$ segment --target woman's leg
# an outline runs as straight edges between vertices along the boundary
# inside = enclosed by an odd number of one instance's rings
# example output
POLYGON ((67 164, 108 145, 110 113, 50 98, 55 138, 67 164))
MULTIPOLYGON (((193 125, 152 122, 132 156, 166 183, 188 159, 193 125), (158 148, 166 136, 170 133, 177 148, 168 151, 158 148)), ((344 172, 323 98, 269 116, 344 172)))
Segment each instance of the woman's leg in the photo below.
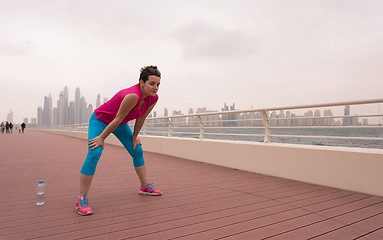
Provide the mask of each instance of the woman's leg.
MULTIPOLYGON (((81 169, 80 180, 80 197, 84 194, 88 194, 93 178, 96 168, 98 162, 101 156, 102 152, 102 147, 100 146, 93 150, 88 149, 87 157, 86 158, 81 169)), ((94 113, 93 113, 89 120, 88 135, 88 141, 100 135, 105 128, 108 125, 98 120, 94 113)))
POLYGON ((79 196, 83 196, 84 192, 86 194, 88 194, 92 181, 94 176, 85 175, 80 173, 80 189, 79 196))
POLYGON ((135 170, 139 178, 141 185, 144 186, 148 183, 146 171, 146 166, 145 164, 140 167, 135 167, 135 170))
POLYGON ((113 133, 119 140, 127 150, 132 157, 133 159, 133 163, 134 167, 139 179, 142 186, 144 186, 148 183, 145 163, 143 155, 143 150, 141 145, 137 145, 134 151, 133 149, 133 145, 132 141, 133 133, 128 124, 123 124, 125 125, 121 125, 115 129, 113 133))

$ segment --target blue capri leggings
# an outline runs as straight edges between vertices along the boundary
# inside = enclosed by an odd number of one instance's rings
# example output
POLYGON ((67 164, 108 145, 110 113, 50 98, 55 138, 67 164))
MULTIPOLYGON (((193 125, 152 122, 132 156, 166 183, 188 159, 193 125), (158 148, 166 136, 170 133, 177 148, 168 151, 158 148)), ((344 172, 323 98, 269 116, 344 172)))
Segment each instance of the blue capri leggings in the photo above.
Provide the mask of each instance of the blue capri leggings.
MULTIPOLYGON (((113 133, 119 140, 127 150, 133 159, 133 166, 138 167, 143 166, 145 163, 143 155, 143 150, 141 145, 137 145, 134 151, 132 141, 133 133, 128 124, 127 123, 117 127, 113 132, 113 133)), ((85 160, 81 169, 81 173, 85 175, 94 175, 96 168, 98 162, 101 156, 102 152, 102 147, 100 146, 92 151, 88 148, 87 156, 85 160)), ((88 141, 100 135, 104 130, 107 126, 107 124, 99 120, 93 112, 90 118, 89 122, 88 135, 88 141)))

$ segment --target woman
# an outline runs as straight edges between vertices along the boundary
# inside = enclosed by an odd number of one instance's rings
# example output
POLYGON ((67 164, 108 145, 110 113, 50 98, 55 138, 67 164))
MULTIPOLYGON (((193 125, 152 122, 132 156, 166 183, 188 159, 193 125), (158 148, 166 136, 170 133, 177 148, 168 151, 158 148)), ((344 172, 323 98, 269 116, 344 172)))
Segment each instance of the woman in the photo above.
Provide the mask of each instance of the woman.
POLYGON ((93 213, 88 201, 87 195, 95 172, 96 166, 101 156, 102 151, 104 148, 104 140, 112 133, 117 137, 132 157, 135 169, 141 183, 139 190, 140 194, 154 195, 157 196, 162 194, 162 192, 154 188, 152 184, 147 182, 146 170, 141 143, 138 135, 142 127, 147 116, 152 110, 158 100, 157 92, 160 84, 161 74, 155 65, 141 68, 141 73, 139 79, 139 83, 129 88, 120 91, 108 101, 95 110, 89 120, 88 139, 88 153, 81 169, 80 180, 80 195, 76 203, 76 210, 81 215, 88 215, 93 213), (136 119, 133 133, 131 130, 127 121, 136 119))

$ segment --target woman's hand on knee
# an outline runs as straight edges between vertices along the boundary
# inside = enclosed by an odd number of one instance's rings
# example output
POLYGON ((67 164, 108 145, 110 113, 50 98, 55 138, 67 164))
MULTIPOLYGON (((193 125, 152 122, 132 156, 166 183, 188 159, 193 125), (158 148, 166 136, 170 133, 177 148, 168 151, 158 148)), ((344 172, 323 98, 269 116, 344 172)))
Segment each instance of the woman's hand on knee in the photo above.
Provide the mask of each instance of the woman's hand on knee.
POLYGON ((95 149, 100 146, 101 146, 103 151, 104 147, 104 139, 103 139, 99 136, 96 137, 96 138, 89 140, 88 145, 89 148, 91 148, 91 151, 95 149))
POLYGON ((137 145, 142 145, 142 144, 139 138, 137 137, 138 138, 134 138, 132 139, 133 147, 133 151, 134 151, 137 145))

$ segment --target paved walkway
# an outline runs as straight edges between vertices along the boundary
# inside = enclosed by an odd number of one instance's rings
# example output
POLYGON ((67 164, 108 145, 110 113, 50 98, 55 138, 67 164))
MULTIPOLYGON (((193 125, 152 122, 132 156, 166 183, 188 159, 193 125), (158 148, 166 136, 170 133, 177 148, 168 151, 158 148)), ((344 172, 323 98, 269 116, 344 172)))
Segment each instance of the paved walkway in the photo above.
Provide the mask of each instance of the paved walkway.
POLYGON ((150 178, 164 193, 162 197, 142 196, 137 194, 139 182, 133 168, 131 159, 124 148, 107 145, 99 164, 89 197, 95 213, 90 216, 79 216, 75 211, 75 200, 78 194, 78 185, 79 171, 86 153, 87 141, 36 131, 28 131, 24 134, 0 134, 0 240, 25 239, 201 239, 335 239, 383 239, 383 198, 276 178, 152 153, 144 153, 150 178), (37 182, 41 179, 46 183, 46 204, 42 206, 35 206, 37 182))

